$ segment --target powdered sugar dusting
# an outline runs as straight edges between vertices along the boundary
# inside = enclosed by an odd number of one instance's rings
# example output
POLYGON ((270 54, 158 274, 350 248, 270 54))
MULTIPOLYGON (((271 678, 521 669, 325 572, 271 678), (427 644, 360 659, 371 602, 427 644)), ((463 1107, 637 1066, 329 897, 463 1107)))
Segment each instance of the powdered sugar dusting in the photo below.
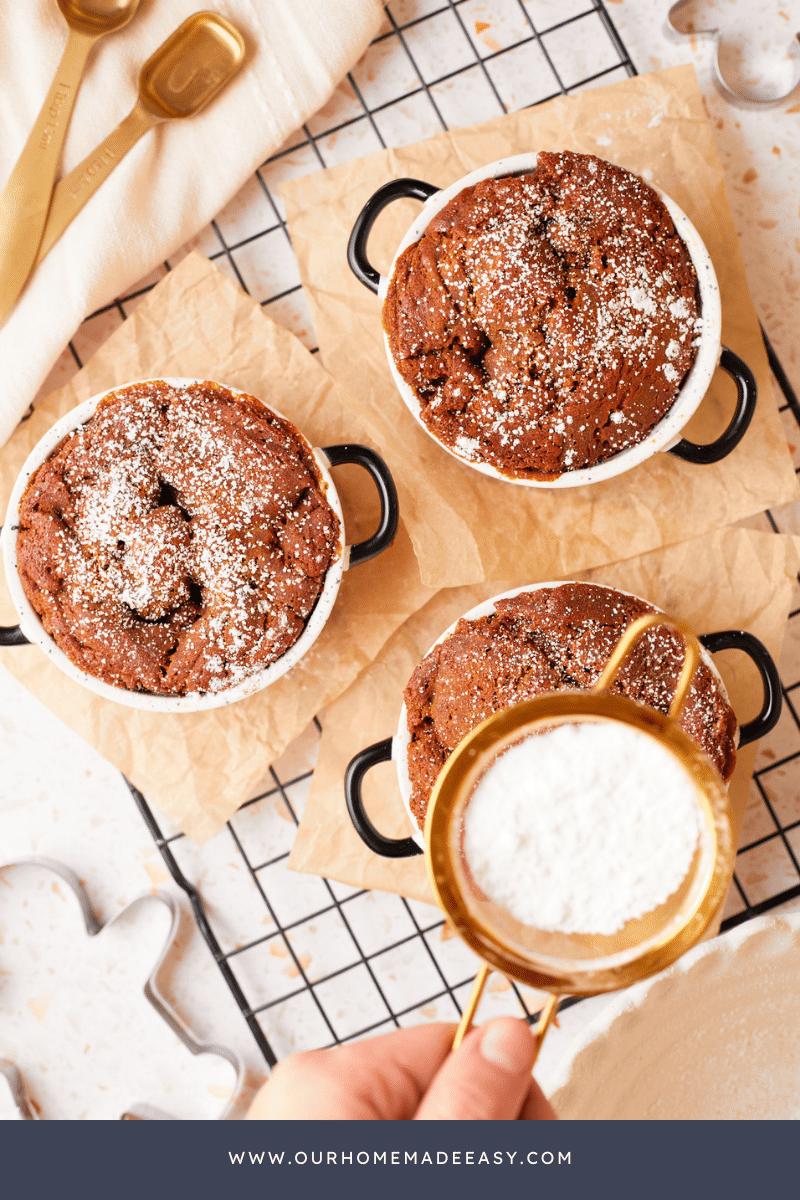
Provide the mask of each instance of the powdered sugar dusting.
POLYGON ((163 694, 219 691, 235 686, 282 655, 300 635, 322 589, 327 570, 340 545, 338 520, 325 498, 316 466, 298 432, 257 400, 209 383, 178 387, 158 382, 121 389, 103 400, 91 420, 61 443, 30 481, 22 503, 18 555, 22 582, 46 629, 77 665, 112 684, 163 694))
POLYGON ((672 404, 697 352, 699 291, 690 257, 659 197, 641 179, 603 160, 584 155, 542 153, 531 173, 487 180, 464 189, 432 219, 423 238, 403 252, 395 266, 384 307, 384 323, 397 369, 419 397, 421 418, 435 436, 467 461, 487 463, 508 476, 546 479, 602 461, 643 440, 672 404))
MULTIPOLYGON (((623 593, 589 584, 561 584, 497 600, 496 611, 486 617, 460 621, 451 635, 433 650, 417 668, 404 692, 409 735, 408 772, 412 787, 411 808, 423 825, 429 794, 439 770, 458 743, 487 716, 513 704, 553 691, 591 689, 625 628, 640 615, 654 610, 646 603, 623 593)), ((635 655, 620 669, 613 690, 665 713, 669 710, 684 656, 683 638, 664 627, 647 630, 637 644, 635 655)), ((684 729, 707 754, 725 780, 731 776, 735 762, 735 717, 710 668, 700 662, 679 721, 684 729)))

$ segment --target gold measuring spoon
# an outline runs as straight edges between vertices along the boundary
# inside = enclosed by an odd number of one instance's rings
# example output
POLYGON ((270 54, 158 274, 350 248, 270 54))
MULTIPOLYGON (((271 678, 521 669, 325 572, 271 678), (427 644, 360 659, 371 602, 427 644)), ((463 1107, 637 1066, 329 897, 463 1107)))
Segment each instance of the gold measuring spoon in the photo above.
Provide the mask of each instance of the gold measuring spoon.
POLYGON ((245 58, 245 43, 239 31, 220 15, 210 12, 200 12, 192 15, 164 42, 146 62, 140 71, 138 100, 130 113, 114 131, 70 173, 57 184, 36 262, 40 262, 89 199, 141 136, 163 121, 191 117, 207 106, 236 74, 245 58))
POLYGON ((13 305, 32 270, 45 226, 61 150, 86 61, 93 46, 101 38, 124 27, 136 13, 140 0, 56 0, 69 28, 68 40, 50 89, 22 152, 0 196, 0 323, 13 305))

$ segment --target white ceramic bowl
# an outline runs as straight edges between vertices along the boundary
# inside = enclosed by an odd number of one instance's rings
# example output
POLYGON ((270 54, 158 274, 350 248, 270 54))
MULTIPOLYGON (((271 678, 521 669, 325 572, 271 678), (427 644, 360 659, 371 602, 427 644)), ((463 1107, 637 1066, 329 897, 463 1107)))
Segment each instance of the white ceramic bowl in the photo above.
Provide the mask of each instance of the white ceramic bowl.
MULTIPOLYGON (((394 736, 364 748, 350 761, 345 778, 345 795, 348 811, 357 833, 373 852, 386 857, 404 857, 424 852, 425 842, 410 806, 412 788, 408 773, 407 756, 410 735, 407 728, 406 707, 402 702, 397 730, 394 736), (362 796, 362 785, 365 774, 374 766, 383 761, 394 761, 402 799, 413 832, 406 838, 393 839, 385 837, 372 823, 364 807, 362 796)), ((737 746, 746 745, 767 734, 777 723, 781 710, 781 687, 777 669, 768 651, 754 636, 743 631, 730 630, 701 635, 701 658, 712 673, 724 698, 728 698, 724 683, 711 657, 711 653, 731 648, 743 651, 750 657, 760 674, 764 693, 761 711, 758 716, 737 727, 735 735, 737 746)), ((425 657, 452 634, 460 620, 476 620, 496 612, 497 601, 540 589, 558 587, 571 581, 562 580, 523 585, 482 602, 454 621, 427 651, 425 657)), ((649 604, 650 602, 620 589, 606 588, 649 604)))
POLYGON ((800 1119, 800 1023, 797 1016, 800 991, 800 914, 757 918, 695 948, 662 974, 636 985, 612 999, 579 1036, 568 1057, 549 1076, 550 1099, 560 1118, 620 1120, 800 1119))
MULTIPOLYGON (((669 196, 650 184, 663 202, 688 250, 697 274, 701 302, 702 332, 695 360, 679 393, 669 410, 643 441, 591 467, 566 472, 554 479, 540 480, 515 478, 504 474, 490 464, 474 462, 462 456, 435 436, 422 420, 420 400, 397 369, 385 331, 384 343, 388 361, 396 386, 409 410, 427 434, 452 456, 482 474, 527 487, 560 489, 581 486, 608 479, 627 471, 659 452, 670 450, 681 441, 681 432, 703 400, 720 359, 721 349, 721 309, 719 288, 711 258, 697 231, 687 216, 669 196)), ((387 276, 380 276, 377 292, 380 301, 384 299, 399 256, 422 237, 430 221, 463 189, 486 179, 523 173, 534 169, 539 154, 532 152, 496 161, 468 174, 447 188, 435 191, 424 203, 423 208, 401 241, 387 276)), ((356 268, 352 251, 358 227, 358 221, 351 237, 350 264, 362 282, 367 282, 356 268)), ((376 206, 369 227, 384 204, 376 206)))
MULTIPOLYGON (((18 573, 16 550, 20 503, 30 477, 69 433, 88 421, 107 394, 133 384, 124 384, 94 396, 65 415, 49 430, 32 451, 25 463, 12 490, 2 534, 2 544, 7 583, 19 617, 21 631, 30 642, 36 645, 69 677, 100 696, 134 708, 161 713, 188 713, 223 707, 250 696, 268 686, 287 672, 305 655, 320 634, 333 608, 343 573, 349 562, 349 548, 344 548, 344 522, 340 501, 329 470, 329 460, 321 449, 311 447, 300 434, 319 471, 326 497, 339 521, 342 538, 336 555, 328 569, 323 589, 300 637, 280 658, 239 684, 218 692, 193 693, 182 696, 164 696, 134 691, 106 683, 76 666, 46 631, 26 595, 18 573)), ((174 386, 185 386, 203 381, 179 377, 163 377, 163 381, 174 386)), ((233 387, 226 389, 234 395, 245 395, 233 387)), ((264 406, 281 418, 281 413, 271 406, 264 406)))
MULTIPOLYGON (((413 836, 418 845, 424 849, 424 836, 418 825, 410 806, 412 787, 408 772, 408 747, 411 737, 408 729, 406 705, 402 702, 397 730, 392 742, 392 760, 396 765, 398 784, 408 816, 414 831, 413 836)), ((477 605, 458 618, 442 633, 424 655, 423 659, 452 635, 460 620, 478 620, 496 612, 497 601, 513 598, 523 592, 534 592, 542 589, 563 586, 564 580, 522 586, 498 595, 477 605)), ((705 649, 701 647, 702 660, 712 673, 725 700, 729 702, 725 685, 711 657, 705 649)), ((605 588, 638 599, 642 599, 620 589, 605 588)), ((594 584, 591 586, 600 587, 605 585, 594 584)))

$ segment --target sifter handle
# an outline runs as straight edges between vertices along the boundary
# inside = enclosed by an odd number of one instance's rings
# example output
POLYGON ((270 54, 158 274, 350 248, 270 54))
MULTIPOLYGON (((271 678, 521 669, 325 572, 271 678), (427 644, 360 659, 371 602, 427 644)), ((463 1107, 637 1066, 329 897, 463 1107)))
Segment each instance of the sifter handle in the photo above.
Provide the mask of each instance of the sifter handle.
POLYGON ((483 963, 475 976, 472 991, 453 1040, 452 1050, 457 1050, 471 1027, 491 969, 488 964, 483 963))
POLYGON ((699 641, 689 625, 683 621, 655 611, 639 617, 626 628, 592 689, 592 694, 597 694, 606 690, 643 632, 654 626, 665 626, 683 634, 686 651, 681 673, 669 711, 669 718, 676 720, 683 706, 700 660, 701 649, 699 641))
MULTIPOLYGON (((477 1009, 488 978, 491 973, 491 968, 487 963, 483 963, 476 975, 470 996, 453 1040, 452 1051, 457 1050, 472 1026, 477 1009)), ((531 1070, 536 1062, 546 1033, 556 1014, 560 1001, 560 996, 551 993, 540 1013, 534 1034, 537 1040, 531 1065, 531 1070)))

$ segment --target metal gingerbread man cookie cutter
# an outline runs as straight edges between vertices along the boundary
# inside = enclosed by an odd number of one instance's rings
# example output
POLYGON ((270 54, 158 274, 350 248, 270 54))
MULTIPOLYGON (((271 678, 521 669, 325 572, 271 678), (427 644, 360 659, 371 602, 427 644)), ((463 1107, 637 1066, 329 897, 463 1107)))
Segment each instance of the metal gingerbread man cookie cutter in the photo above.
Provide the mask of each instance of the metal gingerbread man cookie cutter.
POLYGON ((800 33, 793 34, 786 49, 786 57, 792 61, 791 84, 781 92, 755 84, 749 87, 741 80, 734 81, 724 72, 720 59, 720 51, 725 36, 719 28, 695 28, 689 20, 687 10, 693 7, 695 0, 679 0, 670 7, 666 20, 666 33, 673 40, 696 37, 712 41, 714 45, 713 64, 715 82, 724 96, 730 101, 738 105, 748 107, 772 107, 782 102, 794 92, 800 82, 800 33))
MULTIPOLYGON (((234 1068, 235 1080, 228 1103, 220 1114, 219 1120, 228 1117, 245 1075, 243 1065, 235 1051, 221 1045, 199 1040, 170 1005, 160 990, 158 979, 162 966, 175 943, 180 921, 180 910, 174 898, 166 893, 157 891, 139 896, 105 924, 100 922, 93 911, 88 894, 77 874, 64 864, 46 857, 26 857, 0 865, 0 870, 18 866, 37 866, 53 872, 69 887, 77 899, 88 936, 93 937, 145 902, 156 900, 167 908, 171 917, 170 928, 160 953, 143 989, 146 999, 191 1053, 196 1056, 209 1054, 224 1058, 234 1068)), ((5 1076, 13 1101, 22 1120, 40 1120, 27 1096, 19 1068, 7 1059, 0 1058, 0 1074, 5 1076)), ((121 1116, 122 1120, 175 1119, 172 1115, 146 1104, 133 1104, 121 1116)))

